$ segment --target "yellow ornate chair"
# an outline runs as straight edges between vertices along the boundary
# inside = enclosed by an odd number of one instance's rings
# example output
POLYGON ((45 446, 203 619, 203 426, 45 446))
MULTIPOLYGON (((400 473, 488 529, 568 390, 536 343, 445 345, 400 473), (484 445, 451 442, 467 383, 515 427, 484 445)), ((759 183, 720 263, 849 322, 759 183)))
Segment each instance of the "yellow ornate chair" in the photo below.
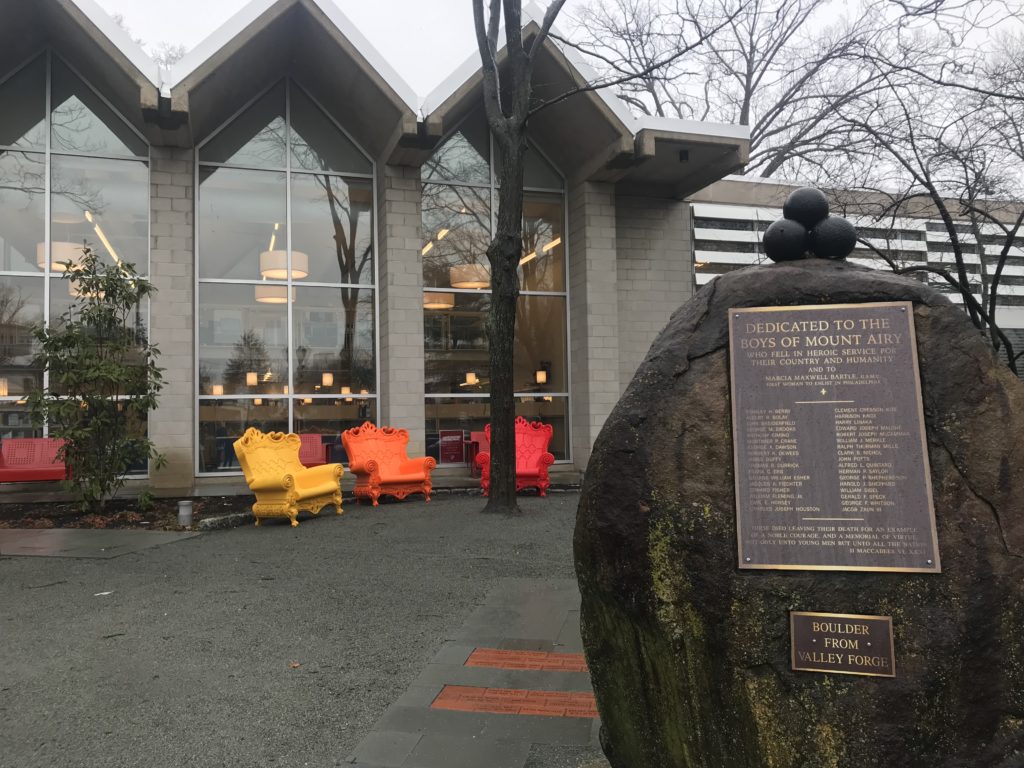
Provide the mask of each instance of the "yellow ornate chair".
POLYGON ((430 475, 437 462, 431 457, 408 458, 406 448, 409 438, 407 430, 389 427, 377 428, 372 422, 366 422, 359 427, 342 432, 342 441, 348 457, 349 468, 356 476, 355 495, 359 498, 370 498, 374 507, 378 505, 378 498, 382 495, 389 495, 402 500, 411 493, 423 493, 429 503, 432 487, 430 475))
POLYGON ((317 514, 325 506, 334 504, 338 515, 343 513, 340 482, 343 472, 342 464, 328 464, 307 468, 298 461, 301 441, 298 435, 278 432, 264 433, 255 428, 250 428, 233 445, 250 490, 257 496, 252 509, 258 526, 262 518, 277 517, 289 517, 292 526, 298 526, 297 515, 301 510, 317 514))

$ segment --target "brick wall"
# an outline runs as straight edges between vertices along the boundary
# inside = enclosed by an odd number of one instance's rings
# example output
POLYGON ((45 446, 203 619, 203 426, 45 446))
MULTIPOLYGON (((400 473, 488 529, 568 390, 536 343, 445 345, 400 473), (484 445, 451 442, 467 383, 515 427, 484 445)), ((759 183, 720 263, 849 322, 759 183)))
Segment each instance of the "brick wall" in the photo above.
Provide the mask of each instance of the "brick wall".
POLYGON ((693 295, 692 254, 688 203, 673 200, 633 197, 619 197, 615 199, 616 221, 619 376, 620 392, 625 390, 654 339, 677 308, 693 295))
POLYGON ((614 191, 611 184, 581 182, 570 186, 569 193, 570 314, 571 329, 572 411, 573 458, 577 468, 585 468, 593 443, 620 394, 619 375, 618 314, 616 256, 616 221, 614 191))
POLYGON ((408 429, 410 436, 409 455, 425 455, 424 355, 422 274, 421 191, 419 169, 385 165, 378 165, 377 247, 380 299, 380 340, 379 361, 381 377, 380 407, 382 424, 408 429))
POLYGON ((157 492, 170 495, 191 492, 194 472, 194 224, 194 165, 192 149, 153 147, 151 151, 151 231, 150 278, 157 290, 150 309, 151 338, 161 351, 158 363, 164 370, 164 386, 158 401, 158 408, 149 416, 149 435, 167 459, 167 466, 151 474, 151 487, 157 492))

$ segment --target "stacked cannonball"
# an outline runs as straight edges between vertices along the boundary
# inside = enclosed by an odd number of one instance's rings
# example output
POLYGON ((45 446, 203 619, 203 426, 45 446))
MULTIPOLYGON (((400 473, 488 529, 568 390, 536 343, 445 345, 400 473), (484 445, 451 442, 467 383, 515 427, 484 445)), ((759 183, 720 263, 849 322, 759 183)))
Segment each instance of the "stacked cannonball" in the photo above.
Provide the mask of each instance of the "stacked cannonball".
POLYGON ((799 188, 787 197, 783 207, 784 218, 776 220, 766 230, 763 237, 763 244, 766 255, 775 262, 797 260, 807 258, 844 259, 853 251, 857 238, 856 228, 844 218, 829 215, 829 206, 826 198, 819 190, 812 188, 799 188))

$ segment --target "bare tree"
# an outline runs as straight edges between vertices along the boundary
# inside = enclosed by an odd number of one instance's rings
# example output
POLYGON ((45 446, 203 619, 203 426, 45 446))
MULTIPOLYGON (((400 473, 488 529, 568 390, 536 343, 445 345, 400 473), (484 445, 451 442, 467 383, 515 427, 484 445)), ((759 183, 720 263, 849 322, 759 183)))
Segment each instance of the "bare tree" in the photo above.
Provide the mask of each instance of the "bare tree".
POLYGON ((1014 373, 1024 350, 1017 350, 999 324, 1000 288, 1019 279, 1005 273, 1011 257, 1024 264, 1019 254, 1024 244, 1024 105, 1014 95, 1024 56, 1021 36, 1009 35, 993 51, 979 52, 972 66, 962 72, 957 85, 941 85, 943 63, 928 61, 938 40, 921 35, 904 45, 898 36, 880 51, 865 50, 865 60, 878 74, 885 86, 838 109, 835 118, 860 137, 865 152, 858 163, 835 169, 831 184, 845 192, 835 193, 842 209, 881 221, 909 215, 937 220, 948 241, 939 247, 953 259, 948 265, 925 252, 924 263, 900 264, 891 254, 864 238, 861 242, 898 274, 919 274, 960 296, 973 323, 988 337, 994 349, 1004 354, 1014 373))
MULTIPOLYGON (((703 43, 732 16, 706 24, 698 10, 703 4, 686 0, 687 17, 694 22, 688 39, 681 35, 679 44, 667 52, 653 55, 647 65, 633 71, 611 72, 594 82, 577 85, 556 96, 540 101, 533 97, 532 76, 535 57, 547 39, 566 0, 552 0, 538 28, 524 37, 521 0, 473 0, 475 31, 482 64, 483 95, 487 122, 499 151, 495 174, 499 188, 496 226, 487 251, 490 268, 492 293, 487 325, 490 361, 491 454, 491 487, 485 512, 518 512, 515 494, 514 382, 513 356, 519 281, 517 271, 523 252, 523 185, 529 118, 539 111, 588 91, 619 86, 669 66, 703 43), (502 23, 504 27, 504 48, 498 52, 502 23)), ((568 41, 558 38, 562 44, 571 45, 568 41)))
POLYGON ((619 94, 636 111, 646 114, 738 124, 750 127, 750 157, 746 172, 768 177, 781 170, 817 163, 822 155, 847 155, 858 150, 847 131, 838 130, 832 115, 837 106, 879 86, 875 73, 849 66, 862 48, 880 34, 878 19, 864 8, 839 17, 831 0, 716 0, 682 7, 674 0, 600 0, 583 9, 576 18, 578 44, 573 46, 589 57, 602 72, 634 76, 620 85, 619 94), (651 69, 651 63, 674 53, 693 27, 709 30, 708 38, 668 66, 651 69))

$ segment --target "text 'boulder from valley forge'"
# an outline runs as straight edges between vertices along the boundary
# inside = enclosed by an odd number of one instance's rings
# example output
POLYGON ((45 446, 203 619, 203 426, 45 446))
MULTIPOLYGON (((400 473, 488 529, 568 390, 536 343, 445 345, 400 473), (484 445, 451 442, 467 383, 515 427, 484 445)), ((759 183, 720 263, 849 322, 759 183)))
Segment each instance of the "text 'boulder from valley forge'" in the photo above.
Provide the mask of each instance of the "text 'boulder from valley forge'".
MULTIPOLYGON (((653 345, 596 441, 581 496, 574 541, 584 643, 603 724, 602 741, 613 768, 1007 768, 1024 765, 1024 386, 996 357, 963 312, 942 293, 915 280, 846 263, 853 228, 822 210, 820 194, 810 189, 786 207, 783 223, 765 233, 766 253, 779 263, 719 275, 676 312, 653 345), (800 408, 829 409, 827 418, 807 421, 787 404, 743 407, 752 446, 733 445, 729 318, 738 310, 799 307, 816 310, 784 316, 798 345, 824 345, 836 360, 834 380, 791 391, 800 408), (743 560, 737 536, 737 476, 761 473, 739 491, 764 527, 752 528, 743 560), (859 339, 823 339, 822 316, 850 323, 859 339), (814 518, 863 517, 855 537, 814 518), (800 430, 830 429, 827 440, 805 443, 800 430), (864 305, 865 314, 819 313, 841 305, 864 305), (915 522, 887 527, 877 521, 913 512, 915 522), (888 560, 893 569, 847 570, 888 560), (824 468, 836 475, 834 484, 817 481, 824 468), (879 396, 887 385, 899 396, 890 402, 879 396), (809 562, 836 566, 834 570, 806 570, 809 562), (905 323, 892 314, 902 305, 910 312, 905 323), (884 305, 877 316, 867 314, 869 304, 884 305), (769 449, 786 441, 781 458, 769 449), (775 568, 793 560, 796 569, 775 568)), ((785 387, 811 372, 794 364, 765 365, 752 381, 785 387)), ((757 334, 775 320, 753 314, 745 318, 757 334)))

